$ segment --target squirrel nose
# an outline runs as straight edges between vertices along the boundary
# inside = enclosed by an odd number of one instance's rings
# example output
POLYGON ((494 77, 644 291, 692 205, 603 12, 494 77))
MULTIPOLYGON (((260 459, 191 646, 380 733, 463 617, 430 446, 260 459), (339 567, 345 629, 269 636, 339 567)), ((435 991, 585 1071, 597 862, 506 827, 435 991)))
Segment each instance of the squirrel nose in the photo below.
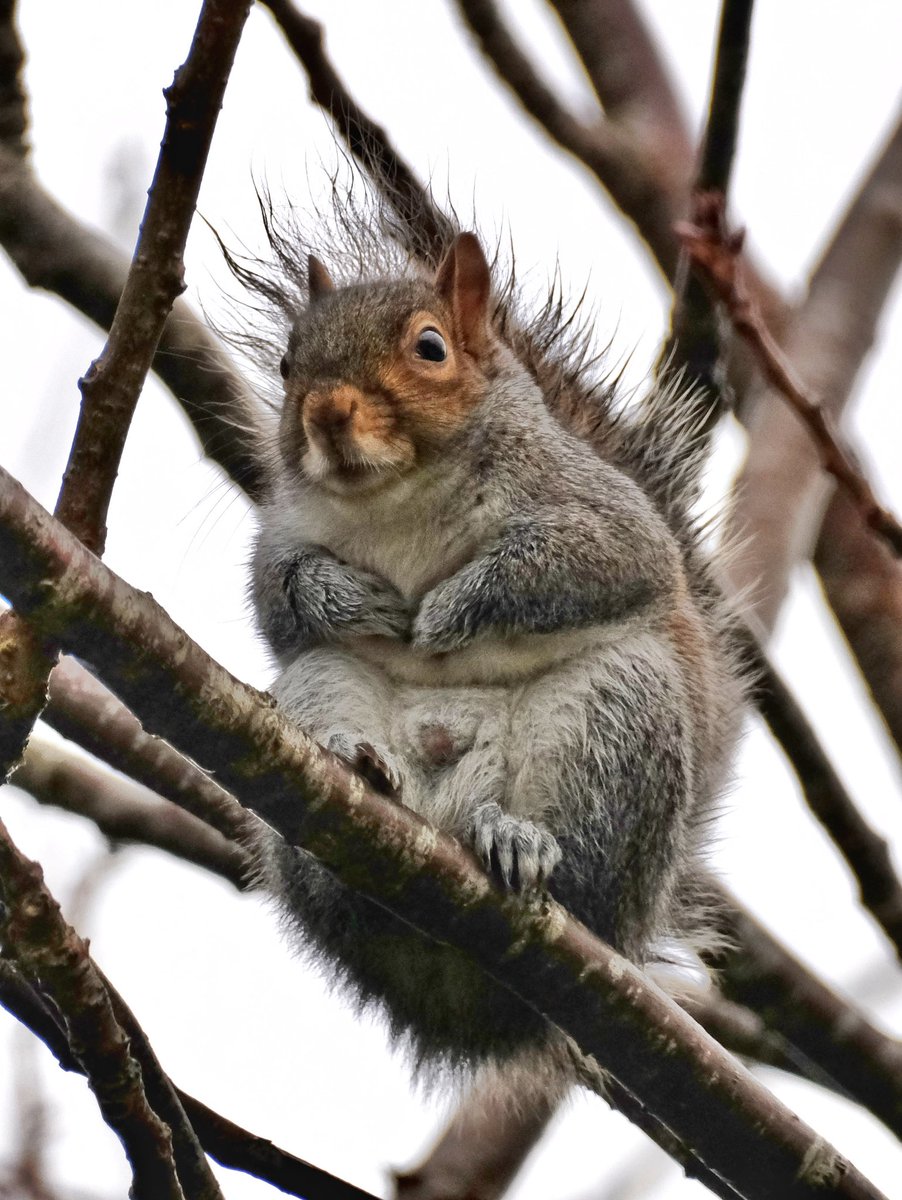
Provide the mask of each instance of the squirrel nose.
POLYGON ((304 403, 303 416, 304 424, 322 433, 339 432, 350 423, 357 409, 357 400, 352 389, 345 386, 332 389, 313 392, 308 395, 304 403))

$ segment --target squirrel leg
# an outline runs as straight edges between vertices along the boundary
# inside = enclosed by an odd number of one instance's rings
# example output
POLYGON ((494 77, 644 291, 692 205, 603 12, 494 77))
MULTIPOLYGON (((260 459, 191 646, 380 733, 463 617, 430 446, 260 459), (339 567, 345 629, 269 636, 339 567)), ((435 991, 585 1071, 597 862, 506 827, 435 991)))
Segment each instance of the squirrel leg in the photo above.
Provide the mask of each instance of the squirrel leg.
POLYGON ((389 720, 395 691, 382 671, 337 647, 320 647, 299 655, 273 685, 272 691, 280 706, 301 728, 359 773, 377 790, 396 799, 401 799, 404 773, 399 757, 390 749, 389 720))
POLYGON ((679 926, 678 885, 681 876, 696 869, 700 821, 693 772, 694 739, 682 675, 665 640, 647 633, 601 644, 545 673, 525 687, 513 706, 510 740, 510 779, 506 806, 512 815, 543 824, 558 839, 561 855, 550 881, 550 891, 583 922, 635 961, 644 961, 650 943, 679 926))

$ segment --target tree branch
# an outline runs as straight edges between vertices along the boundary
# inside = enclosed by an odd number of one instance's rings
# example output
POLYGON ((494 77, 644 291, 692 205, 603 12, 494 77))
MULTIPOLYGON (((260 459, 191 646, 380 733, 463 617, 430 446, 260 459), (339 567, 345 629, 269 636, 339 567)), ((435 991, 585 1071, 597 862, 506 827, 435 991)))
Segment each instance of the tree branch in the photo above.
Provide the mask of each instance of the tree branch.
POLYGON ((49 700, 42 717, 58 732, 110 766, 187 811, 232 841, 245 842, 254 823, 247 812, 202 769, 163 740, 146 733, 135 715, 111 692, 73 657, 63 657, 50 677, 49 700))
POLYGON ((877 1196, 875 1189, 857 1171, 793 1117, 723 1050, 633 967, 548 900, 530 906, 497 891, 467 851, 388 798, 369 791, 363 782, 291 725, 266 698, 232 678, 190 641, 150 598, 131 589, 81 546, 4 472, 0 471, 0 582, 18 608, 42 630, 102 669, 124 699, 144 713, 162 735, 182 743, 198 761, 216 766, 221 783, 293 843, 305 847, 345 881, 429 935, 463 948, 490 974, 563 1029, 604 1066, 685 1149, 747 1196, 877 1196))
MULTIPOLYGON (((807 298, 796 313, 787 337, 780 339, 787 356, 833 420, 838 419, 847 402, 857 374, 875 336, 878 320, 902 258, 902 124, 900 120, 847 210, 811 278, 807 298)), ((821 476, 817 453, 807 430, 774 392, 768 389, 744 418, 749 429, 749 449, 737 486, 728 536, 744 548, 731 564, 730 572, 735 588, 750 596, 756 615, 768 632, 773 628, 794 564, 812 551, 832 485, 821 476)))
POLYGON ((128 1040, 116 1021, 103 983, 96 972, 84 943, 62 917, 58 907, 44 885, 40 868, 19 853, 0 822, 0 886, 4 903, 0 918, 4 952, 12 956, 31 982, 47 990, 66 1022, 69 1044, 88 1078, 106 1122, 120 1138, 132 1168, 134 1200, 183 1200, 173 1160, 173 1146, 169 1130, 155 1115, 143 1090, 140 1069, 130 1052, 128 1040))
POLYGON ((898 750, 902 755, 902 564, 862 527, 860 518, 853 504, 838 489, 830 501, 815 549, 814 564, 829 604, 856 660, 874 702, 898 750))
MULTIPOLYGON (((167 1081, 206 1153, 227 1168, 244 1172, 289 1194, 308 1200, 376 1200, 370 1194, 280 1149, 270 1142, 239 1127, 167 1081)), ((65 1033, 49 1006, 14 967, 0 958, 0 1003, 50 1049, 64 1070, 84 1073, 81 1065, 72 1056, 65 1033)))
MULTIPOLYGON (((24 54, 13 23, 14 3, 5 3, 0 13, 0 151, 0 242, 28 285, 54 292, 101 327, 109 330, 128 274, 129 260, 107 239, 83 226, 43 190, 33 175, 24 138, 27 126, 26 101, 21 75, 24 54)), ((162 333, 152 367, 181 404, 196 431, 206 454, 220 465, 252 499, 260 499, 267 487, 259 454, 266 420, 261 406, 236 371, 221 345, 182 299, 176 300, 162 333)))
POLYGON ((30 741, 21 764, 13 774, 9 783, 26 791, 38 801, 87 818, 114 844, 139 843, 160 849, 218 874, 243 891, 253 869, 249 855, 237 842, 232 842, 194 816, 129 779, 115 776, 88 760, 35 734, 30 741))
POLYGON ((349 149, 393 209, 403 226, 403 243, 424 262, 435 267, 453 237, 454 228, 394 146, 384 128, 365 113, 347 89, 327 54, 322 25, 301 13, 289 0, 264 0, 308 77, 311 98, 330 117, 349 149))

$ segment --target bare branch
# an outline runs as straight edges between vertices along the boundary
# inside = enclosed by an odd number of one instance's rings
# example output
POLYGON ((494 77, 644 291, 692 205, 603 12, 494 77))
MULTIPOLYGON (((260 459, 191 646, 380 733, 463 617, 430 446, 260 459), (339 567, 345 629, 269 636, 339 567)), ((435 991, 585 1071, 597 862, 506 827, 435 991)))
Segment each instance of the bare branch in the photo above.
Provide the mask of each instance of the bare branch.
POLYGON ((138 784, 112 773, 35 734, 30 741, 21 764, 9 781, 43 803, 89 818, 113 844, 136 843, 155 847, 219 874, 240 889, 246 888, 251 871, 250 857, 244 849, 187 812, 138 784))
MULTIPOLYGON (((0 96, 0 242, 29 286, 43 288, 58 295, 104 329, 110 328, 128 274, 129 260, 108 240, 82 225, 41 188, 33 174, 23 136, 27 126, 25 97, 20 75, 24 56, 12 19, 14 4, 6 4, 0 15, 0 96)), ((259 450, 263 435, 264 417, 260 405, 235 370, 222 346, 182 299, 177 299, 166 323, 153 362, 154 370, 182 404, 205 450, 253 500, 267 490, 259 450)))
POLYGON ((250 8, 250 0, 237 4, 222 0, 205 0, 188 57, 166 92, 167 118, 157 165, 133 259, 104 349, 81 382, 82 408, 55 514, 90 548, 102 554, 106 538, 106 514, 131 417, 174 299, 183 291, 184 250, 215 125, 238 43, 250 8))
POLYGON ((858 513, 848 499, 837 489, 828 507, 815 550, 814 563, 827 599, 856 659, 872 697, 898 750, 902 754, 902 564, 862 528, 858 513))
POLYGON ((719 192, 697 196, 692 222, 679 225, 679 232, 695 266, 725 306, 734 328, 755 350, 758 362, 767 379, 789 402, 797 416, 802 419, 821 457, 823 466, 843 487, 856 504, 863 520, 881 536, 897 555, 902 555, 902 527, 893 515, 878 503, 867 480, 841 445, 829 413, 820 402, 814 400, 796 378, 792 367, 768 331, 743 279, 740 256, 742 236, 726 232, 723 197, 719 192))
MULTIPOLYGON (((168 113, 158 161, 134 255, 104 350, 81 382, 82 405, 55 513, 87 546, 102 554, 106 538, 106 516, 128 428, 172 302, 183 287, 183 255, 203 171, 230 69, 251 2, 236 5, 224 0, 205 0, 188 56, 167 93, 168 113)), ((0 779, 5 779, 18 760, 34 719, 44 704, 47 678, 57 655, 51 645, 36 647, 13 613, 0 616, 0 645, 13 647, 4 666, 4 676, 9 676, 10 660, 14 660, 13 677, 0 679, 15 696, 0 758, 0 779)))
POLYGON ((849 868, 857 884, 861 901, 894 946, 898 957, 902 960, 902 885, 894 869, 886 841, 867 824, 844 787, 810 724, 788 688, 749 633, 744 649, 757 680, 756 698, 759 709, 774 736, 785 752, 799 780, 808 806, 826 831, 849 868))
POLYGON ((66 1022, 70 1044, 90 1082, 105 1120, 120 1138, 133 1170, 133 1194, 137 1200, 183 1200, 172 1157, 172 1141, 168 1128, 156 1117, 144 1094, 139 1067, 130 1054, 128 1039, 115 1020, 103 983, 96 972, 84 943, 62 917, 58 907, 44 885, 40 868, 19 853, 0 822, 0 884, 5 908, 0 913, 0 929, 5 952, 12 955, 31 981, 48 991, 66 1022))
POLYGON ((778 1033, 804 1057, 800 1064, 812 1078, 827 1078, 878 1117, 898 1138, 902 1138, 902 1043, 873 1026, 847 998, 839 996, 813 974, 731 896, 723 896, 728 930, 736 946, 720 967, 721 988, 731 998, 761 1014, 768 1028, 778 1033))
POLYGON ((322 25, 299 12, 289 0, 265 0, 291 48, 307 73, 311 97, 331 118, 349 149, 394 209, 405 230, 409 248, 430 265, 436 266, 453 236, 453 227, 395 148, 384 128, 367 115, 350 94, 326 53, 322 25))
POLYGON ((546 1127, 557 1107, 557 1098, 548 1092, 532 1095, 525 1101, 520 1097, 505 1094, 500 1080, 467 1096, 436 1144, 419 1166, 395 1174, 396 1200, 445 1200, 453 1196, 472 1196, 484 1200, 498 1200, 504 1193, 546 1127))
POLYGON ((8 474, 0 470, 0 583, 26 618, 101 668, 127 702, 139 707, 159 730, 204 763, 215 764, 222 783, 289 840, 319 857, 338 876, 428 935, 461 947, 497 980, 569 1034, 636 1098, 638 1118, 658 1122, 664 1135, 747 1196, 877 1197, 874 1187, 788 1111, 633 966, 595 938, 550 900, 525 906, 519 897, 500 894, 467 851, 385 796, 377 794, 289 723, 267 698, 235 680, 178 629, 151 598, 128 587, 46 514, 8 474))
POLYGON ((192 814, 230 840, 241 842, 248 837, 254 819, 203 770, 164 741, 145 732, 137 718, 121 701, 75 659, 64 656, 51 675, 48 704, 42 716, 58 732, 109 765, 192 814))
POLYGON ((525 109, 561 148, 575 157, 587 167, 628 218, 636 224, 664 275, 671 278, 676 267, 678 247, 672 230, 673 222, 684 213, 688 192, 691 157, 674 171, 681 176, 679 185, 664 186, 651 168, 661 166, 654 153, 645 158, 646 147, 630 131, 618 129, 613 122, 601 121, 590 128, 573 116, 547 87, 506 26, 493 0, 457 0, 458 8, 502 81, 510 88, 525 109))
POLYGON ((655 140, 663 151, 669 141, 668 154, 677 163, 691 162, 694 152, 692 140, 672 81, 646 23, 632 0, 551 0, 584 66, 608 119, 639 133, 644 144, 655 140))
MULTIPOLYGON (((811 279, 807 298, 796 314, 787 338, 781 340, 787 355, 832 418, 838 419, 847 402, 856 376, 873 341, 882 309, 902 258, 902 124, 900 120, 856 194, 811 279)), ((768 391, 745 418, 749 431, 749 451, 737 487, 731 532, 738 544, 745 537, 747 549, 731 563, 731 576, 737 588, 747 592, 754 604, 756 614, 768 632, 774 625, 794 564, 811 553, 832 485, 821 477, 817 455, 807 430, 772 391, 768 391)))
MULTIPOLYGON (((370 1194, 298 1158, 227 1120, 167 1081, 205 1151, 223 1166, 246 1173, 304 1200, 375 1200, 370 1194)), ((47 1045, 64 1070, 83 1073, 82 1067, 72 1056, 64 1031, 48 1005, 13 966, 0 957, 0 1003, 47 1045)))
MULTIPOLYGON (((716 306, 695 273, 690 270, 689 256, 684 249, 680 254, 674 286, 670 331, 660 358, 663 367, 683 366, 687 383, 698 390, 696 424, 710 432, 727 407, 727 388, 721 318, 716 306)), ((749 44, 752 0, 723 0, 707 121, 693 195, 715 190, 727 197, 738 133, 740 108, 749 44)))

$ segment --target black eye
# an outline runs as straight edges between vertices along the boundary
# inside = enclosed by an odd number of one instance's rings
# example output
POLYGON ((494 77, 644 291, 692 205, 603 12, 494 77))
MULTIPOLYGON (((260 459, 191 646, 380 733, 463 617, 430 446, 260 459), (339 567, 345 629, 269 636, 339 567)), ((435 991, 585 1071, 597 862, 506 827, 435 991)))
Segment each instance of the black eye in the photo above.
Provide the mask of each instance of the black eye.
POLYGON ((290 373, 291 362, 288 354, 286 353, 281 359, 279 367, 280 373, 283 379, 287 379, 290 373))
POLYGON ((422 359, 435 362, 445 361, 447 354, 447 349, 444 339, 435 329, 427 328, 420 335, 417 341, 415 349, 416 355, 422 359))

